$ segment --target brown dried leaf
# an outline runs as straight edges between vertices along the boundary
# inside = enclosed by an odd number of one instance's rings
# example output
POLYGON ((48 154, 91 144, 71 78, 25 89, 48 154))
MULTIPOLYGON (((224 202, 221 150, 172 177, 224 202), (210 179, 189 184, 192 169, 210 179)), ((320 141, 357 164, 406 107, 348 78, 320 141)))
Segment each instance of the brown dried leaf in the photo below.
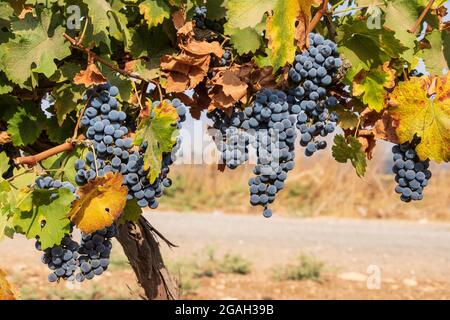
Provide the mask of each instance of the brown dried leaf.
POLYGON ((375 122, 375 125, 372 131, 376 140, 380 139, 392 142, 397 144, 399 143, 397 135, 395 131, 395 123, 394 119, 390 116, 388 112, 385 111, 380 119, 375 122))
POLYGON ((90 63, 87 67, 86 70, 82 70, 77 74, 75 75, 74 79, 74 83, 78 85, 82 85, 81 84, 85 85, 85 87, 89 87, 93 85, 97 85, 102 84, 107 82, 107 79, 103 76, 101 72, 98 68, 94 63, 90 63))
POLYGON ((180 47, 181 49, 194 55, 204 56, 205 55, 213 54, 220 58, 223 56, 223 50, 219 42, 215 41, 211 42, 201 41, 192 40, 185 45, 181 44, 180 47))
POLYGON ((184 10, 182 9, 175 11, 172 15, 172 20, 174 25, 177 30, 180 30, 184 25, 185 27, 186 19, 186 14, 184 10))
POLYGON ((190 21, 185 24, 179 29, 178 28, 177 34, 180 38, 182 36, 187 37, 191 37, 194 28, 193 23, 194 22, 190 21))
POLYGON ((227 96, 231 96, 235 101, 241 100, 242 98, 246 96, 247 92, 248 85, 244 82, 230 70, 225 71, 217 74, 215 78, 220 74, 215 83, 218 85, 222 86, 223 93, 227 96))
POLYGON ((181 73, 173 72, 174 73, 169 73, 167 76, 167 81, 166 88, 167 92, 183 92, 189 88, 189 77, 181 73))
POLYGON ((11 138, 10 134, 5 131, 1 131, 3 132, 0 132, 0 145, 3 145, 11 142, 11 138))

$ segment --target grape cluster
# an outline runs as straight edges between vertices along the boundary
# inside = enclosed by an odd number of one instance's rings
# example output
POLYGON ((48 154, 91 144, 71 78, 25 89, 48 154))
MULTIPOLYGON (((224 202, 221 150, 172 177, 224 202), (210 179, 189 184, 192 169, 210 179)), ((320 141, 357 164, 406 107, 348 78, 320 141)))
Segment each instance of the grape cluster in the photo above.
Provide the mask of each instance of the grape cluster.
POLYGON ((193 19, 195 22, 195 26, 200 29, 208 29, 219 33, 222 34, 224 33, 224 29, 223 24, 225 23, 225 19, 223 18, 218 21, 215 21, 207 18, 207 7, 205 6, 198 6, 194 8, 194 14, 193 19))
POLYGON ((111 238, 115 237, 117 234, 117 227, 113 224, 112 226, 99 230, 91 234, 82 234, 81 242, 81 246, 78 251, 79 255, 78 262, 80 268, 80 272, 76 274, 75 278, 78 282, 82 282, 86 279, 91 280, 96 276, 100 276, 105 271, 106 271, 109 265, 112 246, 111 238))
MULTIPOLYGON (((51 283, 61 279, 72 281, 75 279, 75 273, 77 269, 79 255, 78 251, 79 247, 78 243, 72 239, 70 235, 66 235, 62 240, 61 244, 45 249, 42 256, 41 261, 48 266, 48 268, 53 272, 49 274, 48 279, 51 283)), ((40 177, 36 179, 36 187, 39 189, 56 189, 65 188, 74 193, 76 192, 76 188, 69 182, 61 182, 60 180, 56 180, 49 176, 45 177, 40 177)), ((35 245, 37 250, 42 251, 42 245, 38 238, 35 245)))
POLYGON ((423 189, 427 186, 432 174, 430 170, 428 170, 429 166, 429 160, 421 161, 417 155, 414 144, 408 143, 408 142, 400 145, 396 145, 392 148, 394 164, 393 171, 395 174, 395 180, 398 184, 395 189, 396 193, 400 194, 400 199, 405 202, 409 202, 412 200, 423 200, 423 189))
MULTIPOLYGON (((127 137, 129 131, 125 125, 127 115, 122 111, 118 110, 119 106, 115 97, 119 92, 117 87, 106 84, 96 87, 91 93, 92 97, 80 123, 87 128, 86 134, 88 139, 92 140, 95 152, 88 152, 84 159, 78 159, 74 165, 77 171, 76 182, 82 185, 95 178, 104 176, 110 172, 123 174, 124 183, 128 188, 127 200, 136 199, 139 206, 144 208, 148 206, 153 209, 158 207, 157 199, 161 196, 165 188, 170 186, 172 182, 167 176, 170 165, 174 162, 173 153, 163 154, 161 175, 151 184, 148 179, 148 171, 144 170, 144 164, 143 155, 147 147, 145 143, 135 150, 132 139, 127 137)), ((170 102, 176 109, 180 119, 176 124, 177 128, 181 128, 181 124, 186 118, 186 107, 178 98, 170 102)), ((160 101, 153 102, 153 108, 159 107, 160 101)), ((178 139, 174 151, 179 147, 180 142, 178 139)), ((150 115, 154 117, 154 112, 150 115)))
POLYGON ((235 169, 249 159, 249 151, 250 137, 247 132, 241 130, 241 124, 245 119, 245 114, 238 110, 233 110, 233 114, 228 118, 222 110, 216 109, 208 114, 208 117, 213 120, 213 127, 221 132, 220 139, 216 143, 218 149, 221 153, 221 162, 231 169, 235 169))
POLYGON ((324 137, 335 130, 336 123, 338 118, 335 112, 329 112, 329 107, 335 107, 338 103, 337 99, 332 96, 328 96, 327 87, 331 85, 342 63, 335 43, 330 40, 324 38, 319 34, 310 33, 309 37, 310 43, 310 47, 303 53, 296 55, 294 63, 288 74, 290 82, 294 86, 288 90, 288 100, 290 104, 290 113, 297 115, 297 128, 301 131, 300 145, 306 147, 305 154, 309 156, 313 155, 316 151, 326 148, 326 141, 317 141, 319 136, 324 137))
POLYGON ((255 103, 241 111, 233 111, 231 117, 226 117, 223 111, 215 110, 208 115, 213 120, 214 128, 218 129, 224 137, 223 141, 219 141, 218 148, 222 153, 221 159, 230 169, 234 169, 248 160, 248 145, 255 147, 257 154, 257 164, 253 170, 256 177, 249 179, 250 193, 250 203, 255 206, 259 205, 264 207, 264 216, 269 217, 273 214, 267 206, 274 201, 277 193, 284 188, 284 182, 289 171, 293 169, 294 165, 296 131, 295 127, 296 116, 290 114, 290 107, 287 101, 287 96, 283 91, 264 89, 257 93, 255 103))
MULTIPOLYGON (((78 251, 79 247, 78 243, 72 239, 71 235, 66 235, 62 240, 61 244, 45 249, 41 259, 42 262, 47 265, 50 270, 52 270, 48 277, 48 282, 54 282, 60 279, 71 281, 75 280, 75 274, 78 267, 78 261, 79 255, 78 251)), ((41 243, 37 240, 36 245, 36 250, 42 251, 41 243)))
POLYGON ((296 133, 295 126, 296 118, 290 114, 286 94, 281 91, 264 89, 257 93, 255 102, 252 107, 248 107, 243 111, 247 118, 240 127, 257 130, 256 140, 253 142, 257 147, 257 164, 253 171, 256 177, 250 178, 249 182, 250 192, 250 203, 255 206, 259 205, 264 207, 263 215, 268 218, 272 215, 272 211, 268 207, 275 199, 276 194, 284 188, 284 182, 287 177, 287 173, 294 168, 295 146, 296 133))

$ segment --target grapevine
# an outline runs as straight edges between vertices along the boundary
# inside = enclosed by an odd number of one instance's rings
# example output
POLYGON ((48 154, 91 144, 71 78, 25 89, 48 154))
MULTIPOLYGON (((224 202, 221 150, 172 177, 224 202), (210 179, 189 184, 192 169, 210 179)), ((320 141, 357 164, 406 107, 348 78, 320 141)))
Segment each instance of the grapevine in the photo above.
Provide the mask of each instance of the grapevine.
POLYGON ((392 149, 392 183, 397 185, 386 193, 404 206, 414 206, 417 200, 428 201, 423 190, 433 182, 431 171, 450 159, 449 99, 450 95, 449 26, 443 1, 396 3, 382 1, 374 7, 380 9, 379 26, 374 26, 373 7, 360 5, 351 9, 342 1, 296 1, 270 0, 255 5, 254 0, 202 1, 82 1, 73 17, 62 2, 37 1, 18 5, 6 0, 0 3, 0 215, 0 239, 20 234, 33 241, 49 271, 49 282, 90 280, 108 271, 113 239, 119 240, 148 298, 176 298, 177 293, 159 251, 158 237, 171 245, 143 216, 144 210, 158 208, 166 190, 176 183, 172 176, 179 149, 187 145, 183 129, 190 130, 194 121, 207 121, 209 126, 204 133, 214 140, 218 153, 218 173, 251 165, 252 172, 248 184, 248 205, 259 207, 266 218, 272 217, 277 194, 289 188, 289 175, 296 165, 301 169, 300 149, 307 158, 327 149, 338 163, 351 163, 359 177, 363 177, 381 139, 392 149), (395 17, 403 10, 408 13, 400 25, 395 17), (144 257, 140 250, 152 253, 144 257))

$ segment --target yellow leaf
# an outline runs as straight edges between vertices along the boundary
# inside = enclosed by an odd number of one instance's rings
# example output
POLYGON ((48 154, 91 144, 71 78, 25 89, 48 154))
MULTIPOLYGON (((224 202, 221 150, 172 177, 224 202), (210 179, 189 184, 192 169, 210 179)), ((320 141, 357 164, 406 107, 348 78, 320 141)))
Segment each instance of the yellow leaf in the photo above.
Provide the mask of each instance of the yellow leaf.
POLYGON ((80 188, 78 192, 80 199, 75 201, 69 214, 71 221, 83 232, 88 234, 100 229, 110 226, 122 213, 126 204, 127 188, 123 184, 123 177, 118 173, 109 173, 106 177, 93 180, 86 185, 80 188))
POLYGON ((278 0, 273 10, 273 15, 267 18, 266 27, 266 33, 269 41, 268 45, 269 49, 269 56, 271 63, 275 70, 283 66, 288 62, 293 62, 297 46, 296 39, 299 43, 305 43, 308 36, 306 33, 311 17, 311 8, 322 2, 317 0, 278 0), (297 18, 299 22, 297 27, 296 25, 297 18))
POLYGON ((0 300, 16 300, 17 296, 17 290, 9 283, 7 279, 6 280, 7 275, 4 271, 0 269, 0 300))
POLYGON ((420 137, 421 141, 416 150, 421 160, 430 159, 436 162, 449 161, 450 157, 450 73, 445 76, 440 78, 436 77, 431 78, 427 76, 412 78, 408 81, 400 83, 391 94, 390 105, 393 107, 388 110, 397 123, 396 132, 401 143, 408 141, 412 141, 415 135, 420 137))

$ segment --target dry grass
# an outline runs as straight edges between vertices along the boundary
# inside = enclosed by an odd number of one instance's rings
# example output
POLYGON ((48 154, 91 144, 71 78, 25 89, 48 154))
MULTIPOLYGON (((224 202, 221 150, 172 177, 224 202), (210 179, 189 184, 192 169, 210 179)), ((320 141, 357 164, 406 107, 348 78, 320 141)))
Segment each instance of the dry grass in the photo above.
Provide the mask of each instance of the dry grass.
MULTIPOLYGON (((433 177, 424 192, 424 200, 410 203, 403 203, 394 191, 395 185, 394 176, 389 172, 391 165, 388 159, 389 153, 385 151, 375 155, 376 160, 370 162, 365 177, 361 179, 357 177, 351 164, 337 164, 328 152, 318 154, 310 159, 298 156, 296 167, 289 175, 284 189, 279 193, 273 207, 275 214, 308 217, 323 216, 421 219, 446 220, 450 219, 450 189, 449 185, 450 171, 447 166, 438 168, 432 165, 433 177)), ((185 211, 219 211, 231 213, 247 213, 260 214, 260 208, 254 208, 249 204, 247 180, 252 176, 252 166, 244 166, 233 171, 229 169, 222 173, 217 172, 216 166, 184 165, 174 167, 171 176, 174 181, 173 185, 162 199, 161 209, 185 211)))

